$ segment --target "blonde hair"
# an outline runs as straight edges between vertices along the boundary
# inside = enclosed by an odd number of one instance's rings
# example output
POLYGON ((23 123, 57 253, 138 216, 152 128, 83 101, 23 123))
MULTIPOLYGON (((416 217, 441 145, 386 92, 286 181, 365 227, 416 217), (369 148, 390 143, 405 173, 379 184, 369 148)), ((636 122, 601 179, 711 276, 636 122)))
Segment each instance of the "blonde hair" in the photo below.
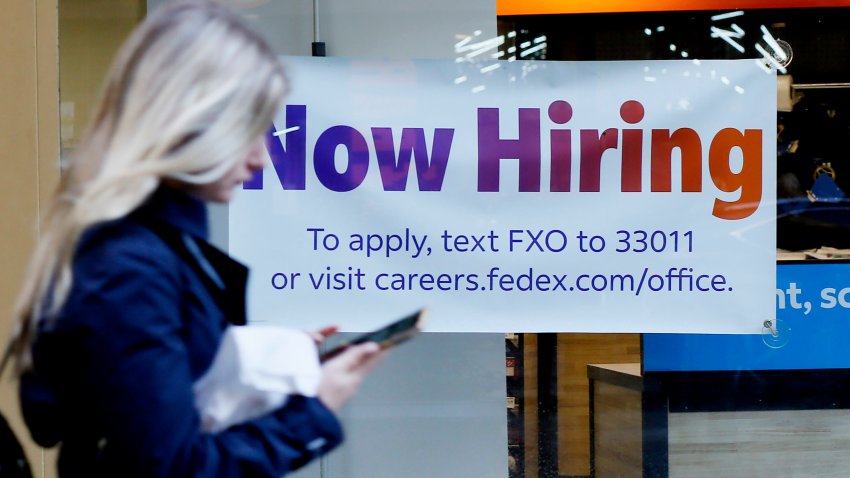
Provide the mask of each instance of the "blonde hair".
POLYGON ((101 101, 89 130, 65 171, 47 215, 15 308, 15 329, 4 359, 16 357, 18 372, 31 367, 30 347, 41 319, 56 315, 67 299, 73 281, 72 260, 80 235, 93 224, 124 217, 142 204, 165 179, 201 185, 219 179, 240 160, 270 125, 287 89, 285 74, 270 47, 227 9, 208 1, 172 2, 152 12, 130 36, 117 55, 104 84, 101 101))

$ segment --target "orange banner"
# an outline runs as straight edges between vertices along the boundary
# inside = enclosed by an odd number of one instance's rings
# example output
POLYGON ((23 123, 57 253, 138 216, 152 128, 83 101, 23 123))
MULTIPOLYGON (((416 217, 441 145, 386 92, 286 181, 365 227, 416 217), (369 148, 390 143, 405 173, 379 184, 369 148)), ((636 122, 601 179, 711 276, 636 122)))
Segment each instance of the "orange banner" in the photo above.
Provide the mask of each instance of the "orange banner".
POLYGON ((850 0, 698 0, 684 2, 680 0, 496 0, 497 16, 518 15, 595 13, 634 12, 709 10, 732 10, 798 8, 831 7, 843 7, 850 6, 850 0))

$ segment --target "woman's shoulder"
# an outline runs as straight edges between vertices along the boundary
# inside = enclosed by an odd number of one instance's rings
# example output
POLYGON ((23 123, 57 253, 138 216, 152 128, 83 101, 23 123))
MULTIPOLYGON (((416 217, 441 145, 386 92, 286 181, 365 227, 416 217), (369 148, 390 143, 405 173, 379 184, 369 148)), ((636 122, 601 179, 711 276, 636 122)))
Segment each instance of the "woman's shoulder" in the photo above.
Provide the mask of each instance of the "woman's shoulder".
POLYGON ((128 268, 147 270, 151 269, 159 271, 177 268, 181 261, 177 253, 154 225, 146 223, 131 215, 120 219, 94 225, 84 232, 77 246, 74 261, 75 276, 92 272, 122 271, 128 268))
MULTIPOLYGON (((45 343, 59 339, 63 347, 70 347, 78 351, 91 345, 87 340, 102 346, 106 341, 96 342, 104 337, 130 337, 129 331, 152 322, 139 319, 146 313, 171 320, 173 314, 157 314, 160 310, 169 311, 179 302, 185 282, 183 268, 178 255, 151 228, 129 216, 121 219, 97 224, 84 232, 79 241, 73 258, 70 290, 61 309, 53 320, 42 321, 38 342, 45 343), (67 342, 68 334, 77 338, 67 342)), ((55 345, 41 350, 60 350, 55 345)), ((38 346, 34 350, 38 362, 38 346)))
POLYGON ((178 302, 185 287, 185 266, 178 255, 153 229, 130 217, 99 224, 86 231, 80 239, 72 264, 73 273, 70 291, 53 331, 74 330, 80 326, 111 333, 129 324, 139 323, 136 319, 146 307, 168 309, 178 302), (103 315, 110 315, 110 320, 104 322, 103 315))

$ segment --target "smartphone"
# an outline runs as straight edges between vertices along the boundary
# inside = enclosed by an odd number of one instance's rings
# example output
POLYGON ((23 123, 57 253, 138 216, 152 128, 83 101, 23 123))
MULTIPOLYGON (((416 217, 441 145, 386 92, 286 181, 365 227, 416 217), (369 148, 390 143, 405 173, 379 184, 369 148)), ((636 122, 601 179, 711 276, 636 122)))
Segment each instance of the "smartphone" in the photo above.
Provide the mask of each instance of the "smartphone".
POLYGON ((347 348, 353 345, 369 342, 376 342, 384 349, 391 347, 410 339, 420 332, 423 328, 426 314, 426 309, 423 308, 409 315, 390 323, 385 326, 373 331, 357 335, 351 338, 343 339, 341 343, 333 344, 333 336, 329 338, 329 349, 320 353, 320 360, 324 361, 337 355, 347 348))

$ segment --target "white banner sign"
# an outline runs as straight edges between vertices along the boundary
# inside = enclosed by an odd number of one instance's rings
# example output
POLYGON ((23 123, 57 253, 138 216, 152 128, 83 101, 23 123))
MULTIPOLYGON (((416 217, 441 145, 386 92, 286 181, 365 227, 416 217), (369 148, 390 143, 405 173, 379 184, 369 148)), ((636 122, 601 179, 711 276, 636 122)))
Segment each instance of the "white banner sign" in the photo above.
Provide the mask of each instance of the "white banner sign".
POLYGON ((273 166, 247 183, 230 208, 229 235, 231 252, 252 267, 250 299, 251 317, 309 329, 335 322, 350 331, 367 330, 423 306, 430 308, 429 330, 460 332, 626 332, 761 333, 763 320, 773 318, 775 283, 775 177, 776 79, 749 61, 550 62, 500 62, 484 67, 450 61, 382 61, 303 57, 285 59, 293 90, 266 141, 273 166))

